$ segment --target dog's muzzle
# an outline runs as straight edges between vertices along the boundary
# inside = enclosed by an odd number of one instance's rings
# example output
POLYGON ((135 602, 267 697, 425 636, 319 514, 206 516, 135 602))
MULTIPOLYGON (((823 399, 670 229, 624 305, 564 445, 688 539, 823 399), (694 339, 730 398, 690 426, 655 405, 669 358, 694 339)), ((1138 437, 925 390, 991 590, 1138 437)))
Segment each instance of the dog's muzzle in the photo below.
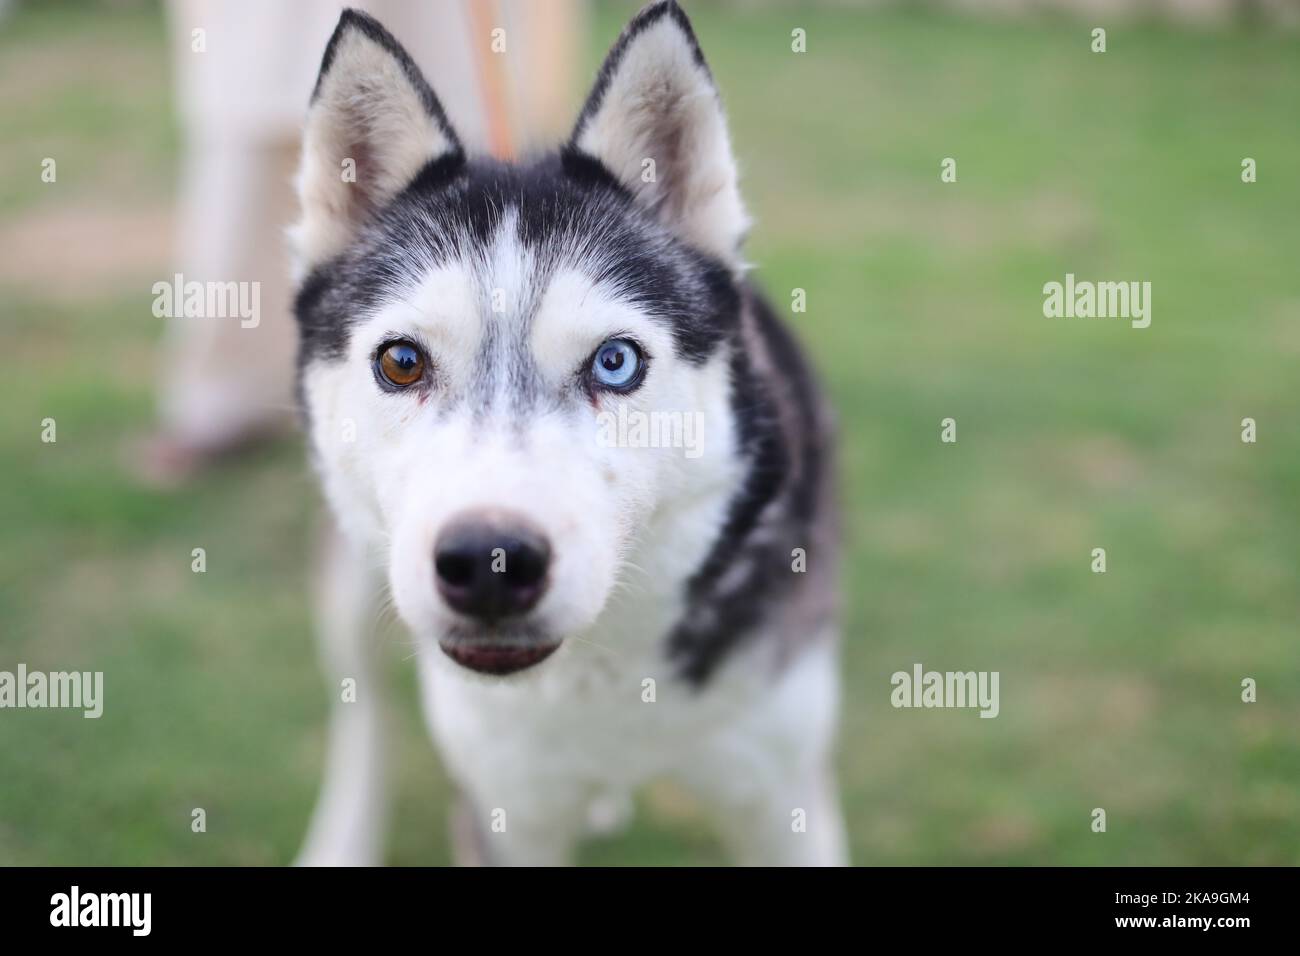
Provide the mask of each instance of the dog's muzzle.
POLYGON ((446 605, 464 619, 465 624, 439 642, 443 651, 460 665, 489 674, 507 674, 532 666, 549 657, 559 643, 541 639, 520 625, 547 589, 551 549, 546 537, 521 517, 502 512, 475 512, 453 519, 438 536, 434 549, 434 566, 437 589, 446 605))

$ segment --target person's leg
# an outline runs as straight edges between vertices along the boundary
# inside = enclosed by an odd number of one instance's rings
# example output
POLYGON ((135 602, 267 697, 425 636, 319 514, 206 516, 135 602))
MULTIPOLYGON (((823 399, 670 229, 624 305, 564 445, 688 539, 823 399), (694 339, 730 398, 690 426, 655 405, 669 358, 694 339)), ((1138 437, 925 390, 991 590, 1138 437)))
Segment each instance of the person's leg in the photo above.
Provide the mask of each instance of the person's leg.
POLYGON ((296 145, 289 141, 273 144, 211 142, 194 144, 188 151, 182 184, 179 271, 187 283, 249 283, 258 306, 255 318, 209 316, 169 318, 161 368, 161 422, 164 433, 199 450, 224 448, 245 436, 288 424, 293 414, 293 357, 296 339, 291 312, 289 266, 285 229, 295 212, 290 182, 296 161, 296 145))

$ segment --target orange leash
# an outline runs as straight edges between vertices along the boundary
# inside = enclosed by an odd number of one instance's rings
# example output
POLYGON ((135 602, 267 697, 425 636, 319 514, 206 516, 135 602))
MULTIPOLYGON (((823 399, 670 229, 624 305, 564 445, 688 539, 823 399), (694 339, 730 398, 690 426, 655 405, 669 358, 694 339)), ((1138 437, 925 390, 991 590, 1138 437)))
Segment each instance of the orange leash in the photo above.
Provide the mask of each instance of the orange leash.
POLYGON ((503 25, 496 16, 497 6, 494 0, 469 0, 469 11, 473 34, 471 44, 487 116, 489 148, 494 156, 503 159, 512 159, 515 151, 510 126, 505 80, 504 57, 510 55, 509 47, 510 37, 505 35, 506 50, 498 53, 492 51, 492 30, 503 25))

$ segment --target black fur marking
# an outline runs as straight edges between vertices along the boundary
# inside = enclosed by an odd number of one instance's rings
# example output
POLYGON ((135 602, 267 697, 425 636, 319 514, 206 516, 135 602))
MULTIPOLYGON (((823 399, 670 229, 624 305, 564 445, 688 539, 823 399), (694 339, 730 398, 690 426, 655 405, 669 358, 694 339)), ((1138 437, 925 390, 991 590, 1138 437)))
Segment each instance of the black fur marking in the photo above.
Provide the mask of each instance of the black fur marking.
POLYGON ((326 47, 311 98, 313 104, 319 95, 323 81, 331 67, 341 40, 351 30, 356 30, 382 48, 398 62, 404 74, 419 97, 428 115, 435 119, 451 146, 451 152, 463 157, 464 150, 441 105, 419 68, 398 41, 376 20, 368 14, 348 7, 341 14, 337 25, 326 47))
POLYGON ((669 655, 681 674, 697 688, 703 686, 732 649, 744 641, 778 601, 787 598, 794 587, 805 585, 804 576, 791 571, 791 549, 808 546, 813 538, 824 477, 827 427, 820 419, 812 374, 797 344, 765 302, 751 292, 747 296, 759 340, 776 368, 765 377, 754 367, 750 351, 737 343, 732 356, 732 406, 736 417, 741 453, 748 461, 747 476, 732 503, 723 529, 706 559, 687 584, 687 609, 668 641, 669 655), (790 405, 793 421, 782 423, 780 405, 790 405))
POLYGON ((535 286, 542 290, 554 269, 567 264, 585 271, 596 281, 607 284, 671 329, 679 353, 697 365, 707 360, 738 326, 740 298, 727 267, 675 238, 594 160, 564 152, 523 167, 482 159, 463 164, 448 156, 430 162, 392 202, 376 213, 347 251, 313 270, 298 292, 295 310, 301 329, 300 366, 314 359, 337 360, 345 354, 351 325, 429 267, 452 259, 483 260, 506 213, 515 214, 520 242, 532 252, 538 264, 535 286))
POLYGON ((633 196, 620 181, 599 160, 567 143, 560 151, 559 160, 566 175, 575 182, 590 187, 603 187, 624 193, 630 200, 633 196))
POLYGON ((600 70, 595 84, 579 116, 569 142, 570 146, 574 146, 592 117, 598 111, 627 51, 634 40, 649 28, 666 17, 671 18, 680 29, 691 48, 695 63, 712 79, 710 72, 688 17, 675 0, 664 0, 641 11, 627 26, 607 56, 600 70))
POLYGON ((457 176, 463 174, 465 164, 463 155, 445 154, 427 163, 405 188, 434 194, 452 184, 457 176))

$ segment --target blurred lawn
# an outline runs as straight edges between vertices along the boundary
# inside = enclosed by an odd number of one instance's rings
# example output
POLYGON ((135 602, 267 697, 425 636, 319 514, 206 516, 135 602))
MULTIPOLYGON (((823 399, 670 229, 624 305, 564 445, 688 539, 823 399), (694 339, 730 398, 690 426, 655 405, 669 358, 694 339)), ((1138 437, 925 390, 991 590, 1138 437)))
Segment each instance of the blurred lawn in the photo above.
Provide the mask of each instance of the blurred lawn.
MULTIPOLYGON (((927 15, 727 10, 696 2, 691 11, 729 107, 757 224, 749 252, 778 306, 805 287, 810 310, 796 322, 829 380, 841 413, 848 527, 843 787, 857 863, 1300 864, 1300 270, 1297 266, 1300 69, 1294 38, 1113 27, 1105 56, 1088 53, 1087 27, 1062 21, 986 23, 927 15), (1001 717, 890 709, 888 675, 917 661, 936 669, 1000 669, 1001 717), (1043 319, 1041 285, 1065 275, 1153 282, 1153 325, 1043 319), (959 443, 939 444, 939 420, 958 419, 959 443), (1089 573, 1089 550, 1107 547, 1109 573, 1089 573), (1241 157, 1259 160, 1259 183, 1239 182, 1241 157), (1242 417, 1259 420, 1259 444, 1239 442, 1242 417), (939 161, 958 158, 958 184, 940 184, 939 161), (791 27, 808 30, 808 54, 789 53, 791 27), (1239 702, 1243 676, 1259 680, 1259 703, 1239 702), (1091 834, 1089 812, 1108 810, 1109 833, 1091 834)), ((318 501, 297 442, 262 453, 180 495, 137 490, 120 467, 125 442, 149 423, 156 323, 148 286, 169 271, 164 230, 176 152, 161 21, 155 9, 112 12, 45 3, 27 6, 0 27, 0 256, 10 262, 54 229, 41 282, 9 270, 0 281, 0 529, 0 668, 104 670, 106 714, 94 724, 69 711, 0 712, 0 863, 286 863, 302 837, 319 779, 327 701, 309 629, 309 561, 318 501), (147 245, 116 278, 87 283, 92 264, 72 257, 80 216, 111 224, 101 254, 147 245), (59 158, 58 185, 39 183, 41 157, 59 158), (58 444, 39 443, 40 420, 57 418, 58 444), (190 573, 191 548, 207 548, 208 574, 190 573), (190 808, 207 809, 208 833, 190 833, 190 808)), ((400 865, 446 861, 446 785, 418 717, 405 636, 393 629, 395 822, 389 858, 400 865)), ((719 862, 720 851, 682 796, 652 787, 630 832, 586 849, 589 863, 719 862)), ((589 48, 593 70, 628 9, 601 7, 589 48)))

